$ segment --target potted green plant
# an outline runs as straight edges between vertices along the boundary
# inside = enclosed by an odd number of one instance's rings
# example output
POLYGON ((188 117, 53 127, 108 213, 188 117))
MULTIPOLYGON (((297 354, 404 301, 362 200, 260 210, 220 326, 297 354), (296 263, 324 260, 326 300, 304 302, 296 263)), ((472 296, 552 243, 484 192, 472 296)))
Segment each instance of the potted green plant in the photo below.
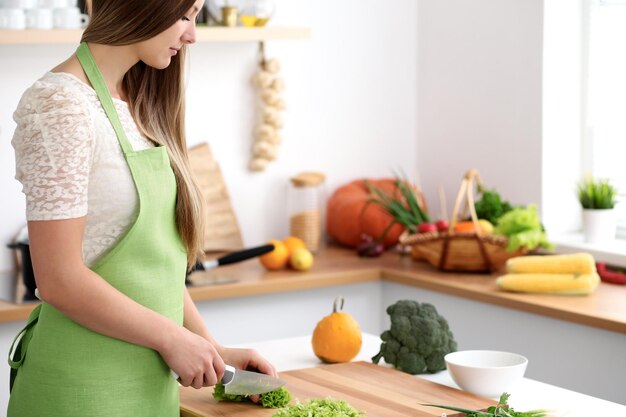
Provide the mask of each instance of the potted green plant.
POLYGON ((613 187, 608 179, 599 179, 588 175, 578 183, 578 198, 583 210, 583 230, 585 241, 589 243, 593 243, 614 240, 616 231, 617 219, 615 209, 617 190, 613 187))

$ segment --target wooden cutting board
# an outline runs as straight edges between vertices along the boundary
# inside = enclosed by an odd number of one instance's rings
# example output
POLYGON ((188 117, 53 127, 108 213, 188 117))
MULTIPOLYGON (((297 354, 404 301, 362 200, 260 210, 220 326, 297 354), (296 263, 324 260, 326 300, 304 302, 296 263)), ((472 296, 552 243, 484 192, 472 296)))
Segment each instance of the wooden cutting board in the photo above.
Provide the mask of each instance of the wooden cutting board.
POLYGON ((225 252, 243 249, 243 242, 236 216, 231 203, 224 179, 218 164, 213 158, 210 148, 207 143, 202 143, 189 149, 189 158, 192 174, 203 196, 206 214, 204 240, 204 252, 225 252))
MULTIPOLYGON (((294 404, 298 400, 303 403, 311 399, 329 397, 346 401, 355 408, 365 412, 365 417, 440 417, 445 410, 419 405, 425 403, 453 405, 474 409, 484 409, 491 405, 496 405, 495 401, 479 397, 469 393, 435 383, 386 367, 364 362, 354 362, 341 364, 323 365, 318 367, 280 373, 280 377, 286 381, 286 388, 291 392, 294 404)), ((197 390, 184 386, 180 391, 181 405, 181 417, 270 417, 277 411, 249 403, 240 403, 218 402, 213 399, 211 388, 197 390)), ((460 416, 453 412, 447 412, 447 416, 460 416)))

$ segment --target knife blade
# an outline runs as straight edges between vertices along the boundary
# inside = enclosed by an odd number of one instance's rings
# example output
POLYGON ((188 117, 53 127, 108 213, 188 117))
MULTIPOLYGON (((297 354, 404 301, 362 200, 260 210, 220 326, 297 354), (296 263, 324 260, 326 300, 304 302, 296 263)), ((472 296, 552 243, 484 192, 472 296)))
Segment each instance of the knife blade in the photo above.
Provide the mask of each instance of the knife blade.
POLYGON ((226 394, 245 395, 261 394, 276 390, 285 384, 284 380, 264 374, 236 369, 230 365, 226 365, 224 374, 221 381, 224 385, 226 394))

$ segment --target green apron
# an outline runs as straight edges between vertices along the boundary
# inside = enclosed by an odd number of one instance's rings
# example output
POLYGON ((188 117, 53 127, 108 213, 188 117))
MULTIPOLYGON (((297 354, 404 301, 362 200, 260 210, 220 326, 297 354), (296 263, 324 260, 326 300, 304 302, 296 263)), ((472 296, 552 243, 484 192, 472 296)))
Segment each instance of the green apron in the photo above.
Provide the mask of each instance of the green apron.
MULTIPOLYGON (((12 368, 11 393, 8 409, 8 417, 83 417, 172 417, 179 416, 178 383, 172 376, 167 365, 156 351, 94 332, 71 320, 48 303, 42 302, 31 314, 13 356, 9 352, 9 362, 12 368)), ((169 318, 182 326, 186 265, 186 251, 176 227, 175 214, 177 187, 166 149, 162 146, 134 152, 124 133, 111 97, 87 45, 83 42, 77 50, 77 55, 116 133, 134 181, 138 196, 138 212, 136 220, 119 242, 91 268, 111 285, 137 302, 169 318)), ((115 184, 111 184, 111 198, 115 198, 115 184)), ((103 306, 93 305, 96 309, 103 306)))

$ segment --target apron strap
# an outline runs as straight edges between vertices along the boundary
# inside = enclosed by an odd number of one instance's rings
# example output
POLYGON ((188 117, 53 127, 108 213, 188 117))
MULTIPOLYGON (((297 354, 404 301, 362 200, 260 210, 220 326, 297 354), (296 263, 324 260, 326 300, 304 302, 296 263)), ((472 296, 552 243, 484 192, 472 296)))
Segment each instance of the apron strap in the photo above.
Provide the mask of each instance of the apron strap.
POLYGON ((118 116, 114 103, 100 71, 91 53, 87 44, 83 41, 78 48, 76 53, 79 61, 97 95, 106 114, 111 123, 116 134, 121 147, 125 155, 133 152, 133 149, 125 134, 124 130, 118 116))
POLYGON ((30 341, 33 333, 34 327, 38 320, 42 304, 39 304, 31 313, 24 328, 18 333, 14 339, 9 352, 8 363, 11 368, 10 377, 10 390, 11 392, 19 367, 23 364, 30 341))

